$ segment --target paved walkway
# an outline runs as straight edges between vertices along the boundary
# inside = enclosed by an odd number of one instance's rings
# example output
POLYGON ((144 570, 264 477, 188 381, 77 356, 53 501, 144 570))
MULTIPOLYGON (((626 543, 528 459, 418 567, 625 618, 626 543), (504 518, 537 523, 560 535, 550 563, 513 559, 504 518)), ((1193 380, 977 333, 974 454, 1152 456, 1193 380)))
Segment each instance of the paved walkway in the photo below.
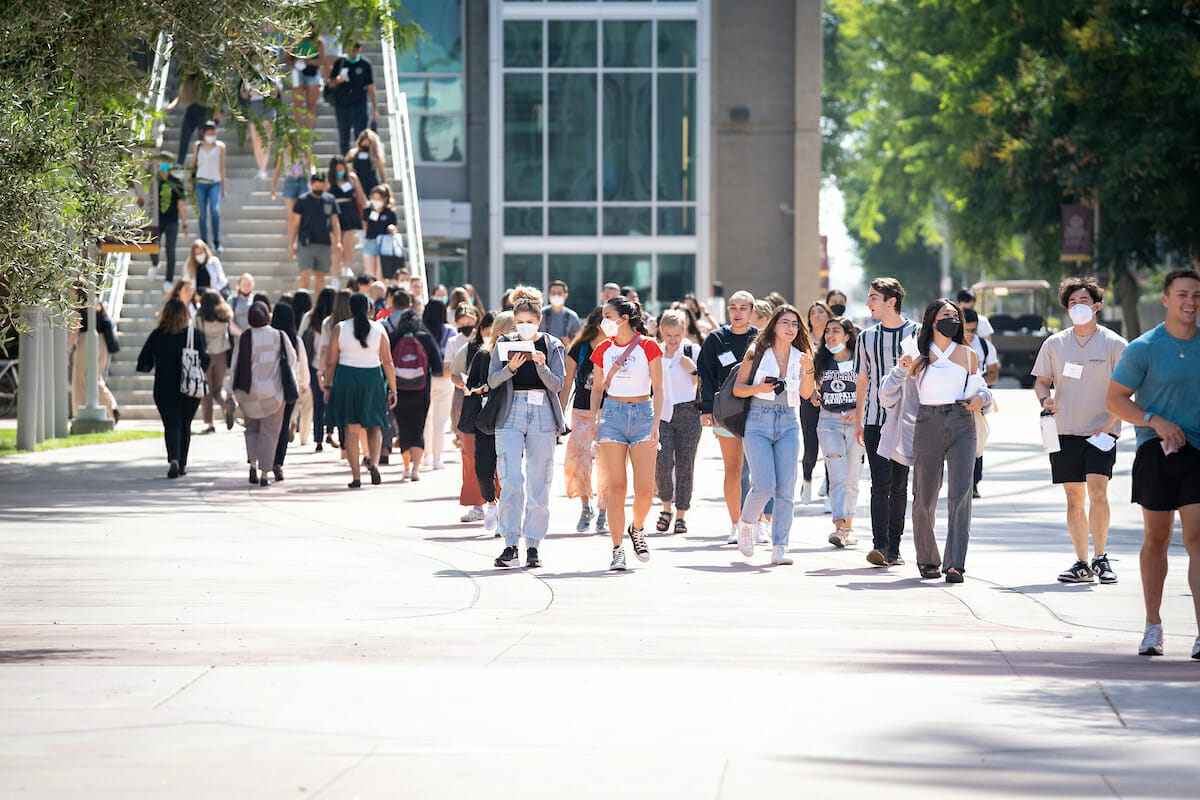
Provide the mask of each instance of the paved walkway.
MULTIPOLYGON (((573 532, 578 506, 563 496, 559 471, 552 494, 553 533, 543 548, 544 570, 499 571, 490 565, 500 546, 480 526, 458 524, 458 463, 403 485, 385 468, 385 485, 350 493, 334 454, 291 448, 285 482, 260 491, 245 480, 240 435, 196 436, 189 476, 168 483, 159 440, 64 450, 0 459, 0 797, 177 798, 612 798, 926 797, 1200 797, 1200 664, 1187 658, 1196 632, 1177 535, 1165 604, 1167 657, 1151 660, 1134 655, 1143 622, 1137 567, 1141 512, 1128 504, 1131 436, 1121 442, 1110 545, 1119 585, 1058 585, 1054 576, 1071 562, 1061 490, 1051 486, 1037 437, 1031 393, 1001 391, 963 586, 917 581, 910 539, 904 542, 905 568, 879 571, 864 563, 865 547, 837 552, 824 542, 830 526, 818 503, 799 508, 791 539, 796 566, 769 568, 766 547, 748 563, 726 544, 716 443, 704 439, 689 536, 652 536, 652 563, 610 574, 608 537, 573 532)), ((869 543, 869 519, 856 526, 869 543)))

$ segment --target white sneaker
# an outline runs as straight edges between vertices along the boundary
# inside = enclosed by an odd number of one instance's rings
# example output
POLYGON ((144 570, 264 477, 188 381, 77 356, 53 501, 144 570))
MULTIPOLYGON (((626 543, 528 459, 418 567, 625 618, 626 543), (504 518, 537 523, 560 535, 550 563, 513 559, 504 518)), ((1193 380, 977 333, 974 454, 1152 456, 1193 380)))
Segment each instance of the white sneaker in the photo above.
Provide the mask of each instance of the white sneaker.
POLYGON ((420 480, 420 476, 418 470, 415 468, 413 468, 410 473, 410 480, 415 482, 420 480))
POLYGON ((270 178, 266 170, 259 170, 256 174, 255 178, 259 180, 264 180, 270 178))
POLYGON ((497 525, 497 508, 496 504, 489 504, 485 506, 483 516, 484 526, 486 530, 491 531, 495 529, 497 525))
POLYGON ((440 470, 444 469, 444 465, 442 461, 438 460, 433 462, 432 467, 433 470, 440 470))
POLYGON ((787 546, 773 546, 772 553, 771 563, 777 565, 794 565, 793 559, 787 556, 787 546))
POLYGON ((756 525, 755 545, 770 545, 772 541, 770 529, 771 523, 765 520, 759 520, 756 525))
POLYGON ((736 544, 738 540, 738 524, 734 523, 731 527, 729 535, 727 539, 726 544, 736 544))
POLYGON ((459 520, 464 523, 471 523, 480 521, 484 519, 484 514, 483 510, 477 507, 473 507, 465 514, 459 520))
POLYGON ((737 524, 737 543, 739 551, 742 555, 748 558, 754 555, 755 524, 743 521, 737 524))
POLYGON ((173 288, 173 281, 163 281, 163 289, 164 293, 169 293, 173 288))
POLYGON ((831 505, 827 496, 823 502, 823 513, 827 514, 831 514, 831 505))
POLYGON ((842 532, 839 528, 829 535, 828 542, 838 548, 846 547, 842 537, 842 532))
POLYGON ((1163 630, 1161 624, 1147 624, 1145 629, 1143 638, 1139 647, 1138 654, 1145 656, 1162 656, 1164 651, 1163 648, 1163 630))
POLYGON ((802 504, 807 504, 811 502, 812 496, 812 481, 803 481, 799 501, 802 504))

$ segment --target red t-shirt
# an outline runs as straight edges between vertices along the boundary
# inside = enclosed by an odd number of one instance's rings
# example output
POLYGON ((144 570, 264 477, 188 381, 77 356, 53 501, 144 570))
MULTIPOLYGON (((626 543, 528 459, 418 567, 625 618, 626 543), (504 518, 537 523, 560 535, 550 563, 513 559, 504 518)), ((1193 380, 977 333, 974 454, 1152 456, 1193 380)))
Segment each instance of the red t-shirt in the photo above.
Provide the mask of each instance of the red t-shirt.
POLYGON ((605 340, 593 352, 590 358, 593 363, 603 369, 606 380, 616 371, 607 391, 609 395, 616 397, 637 397, 651 394, 650 362, 662 356, 662 350, 655 340, 642 336, 622 365, 617 369, 614 364, 629 345, 616 345, 612 339, 605 340))

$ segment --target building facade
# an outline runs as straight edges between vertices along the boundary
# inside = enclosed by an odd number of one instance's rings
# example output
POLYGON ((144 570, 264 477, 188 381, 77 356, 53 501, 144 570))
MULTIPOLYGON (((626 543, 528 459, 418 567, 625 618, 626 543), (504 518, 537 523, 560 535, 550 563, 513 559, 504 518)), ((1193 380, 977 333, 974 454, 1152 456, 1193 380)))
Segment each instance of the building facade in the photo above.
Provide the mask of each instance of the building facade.
POLYGON ((415 52, 400 54, 401 88, 408 94, 430 279, 447 284, 470 281, 494 304, 503 290, 523 281, 540 287, 558 278, 570 284, 569 304, 584 313, 593 306, 604 282, 632 285, 654 310, 690 290, 707 297, 713 280, 761 294, 776 290, 805 304, 817 291, 820 254, 816 222, 820 175, 820 4, 815 0, 548 0, 408 0, 406 10, 428 33, 415 52))

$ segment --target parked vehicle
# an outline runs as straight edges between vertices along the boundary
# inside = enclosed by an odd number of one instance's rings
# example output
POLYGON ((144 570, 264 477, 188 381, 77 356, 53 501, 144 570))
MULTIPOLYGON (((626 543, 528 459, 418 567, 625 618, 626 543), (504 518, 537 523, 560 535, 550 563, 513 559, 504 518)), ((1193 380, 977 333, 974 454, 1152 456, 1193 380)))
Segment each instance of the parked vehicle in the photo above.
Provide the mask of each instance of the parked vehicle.
POLYGON ((1008 376, 1018 379, 1022 388, 1032 388, 1036 379, 1030 374, 1043 341, 1061 327, 1058 317, 1048 320, 1050 308, 1057 308, 1057 304, 1052 305, 1051 286, 1046 280, 1008 280, 1004 281, 985 281, 974 284, 971 288, 976 297, 976 310, 987 318, 995 332, 991 340, 996 349, 1001 377, 1008 376))

